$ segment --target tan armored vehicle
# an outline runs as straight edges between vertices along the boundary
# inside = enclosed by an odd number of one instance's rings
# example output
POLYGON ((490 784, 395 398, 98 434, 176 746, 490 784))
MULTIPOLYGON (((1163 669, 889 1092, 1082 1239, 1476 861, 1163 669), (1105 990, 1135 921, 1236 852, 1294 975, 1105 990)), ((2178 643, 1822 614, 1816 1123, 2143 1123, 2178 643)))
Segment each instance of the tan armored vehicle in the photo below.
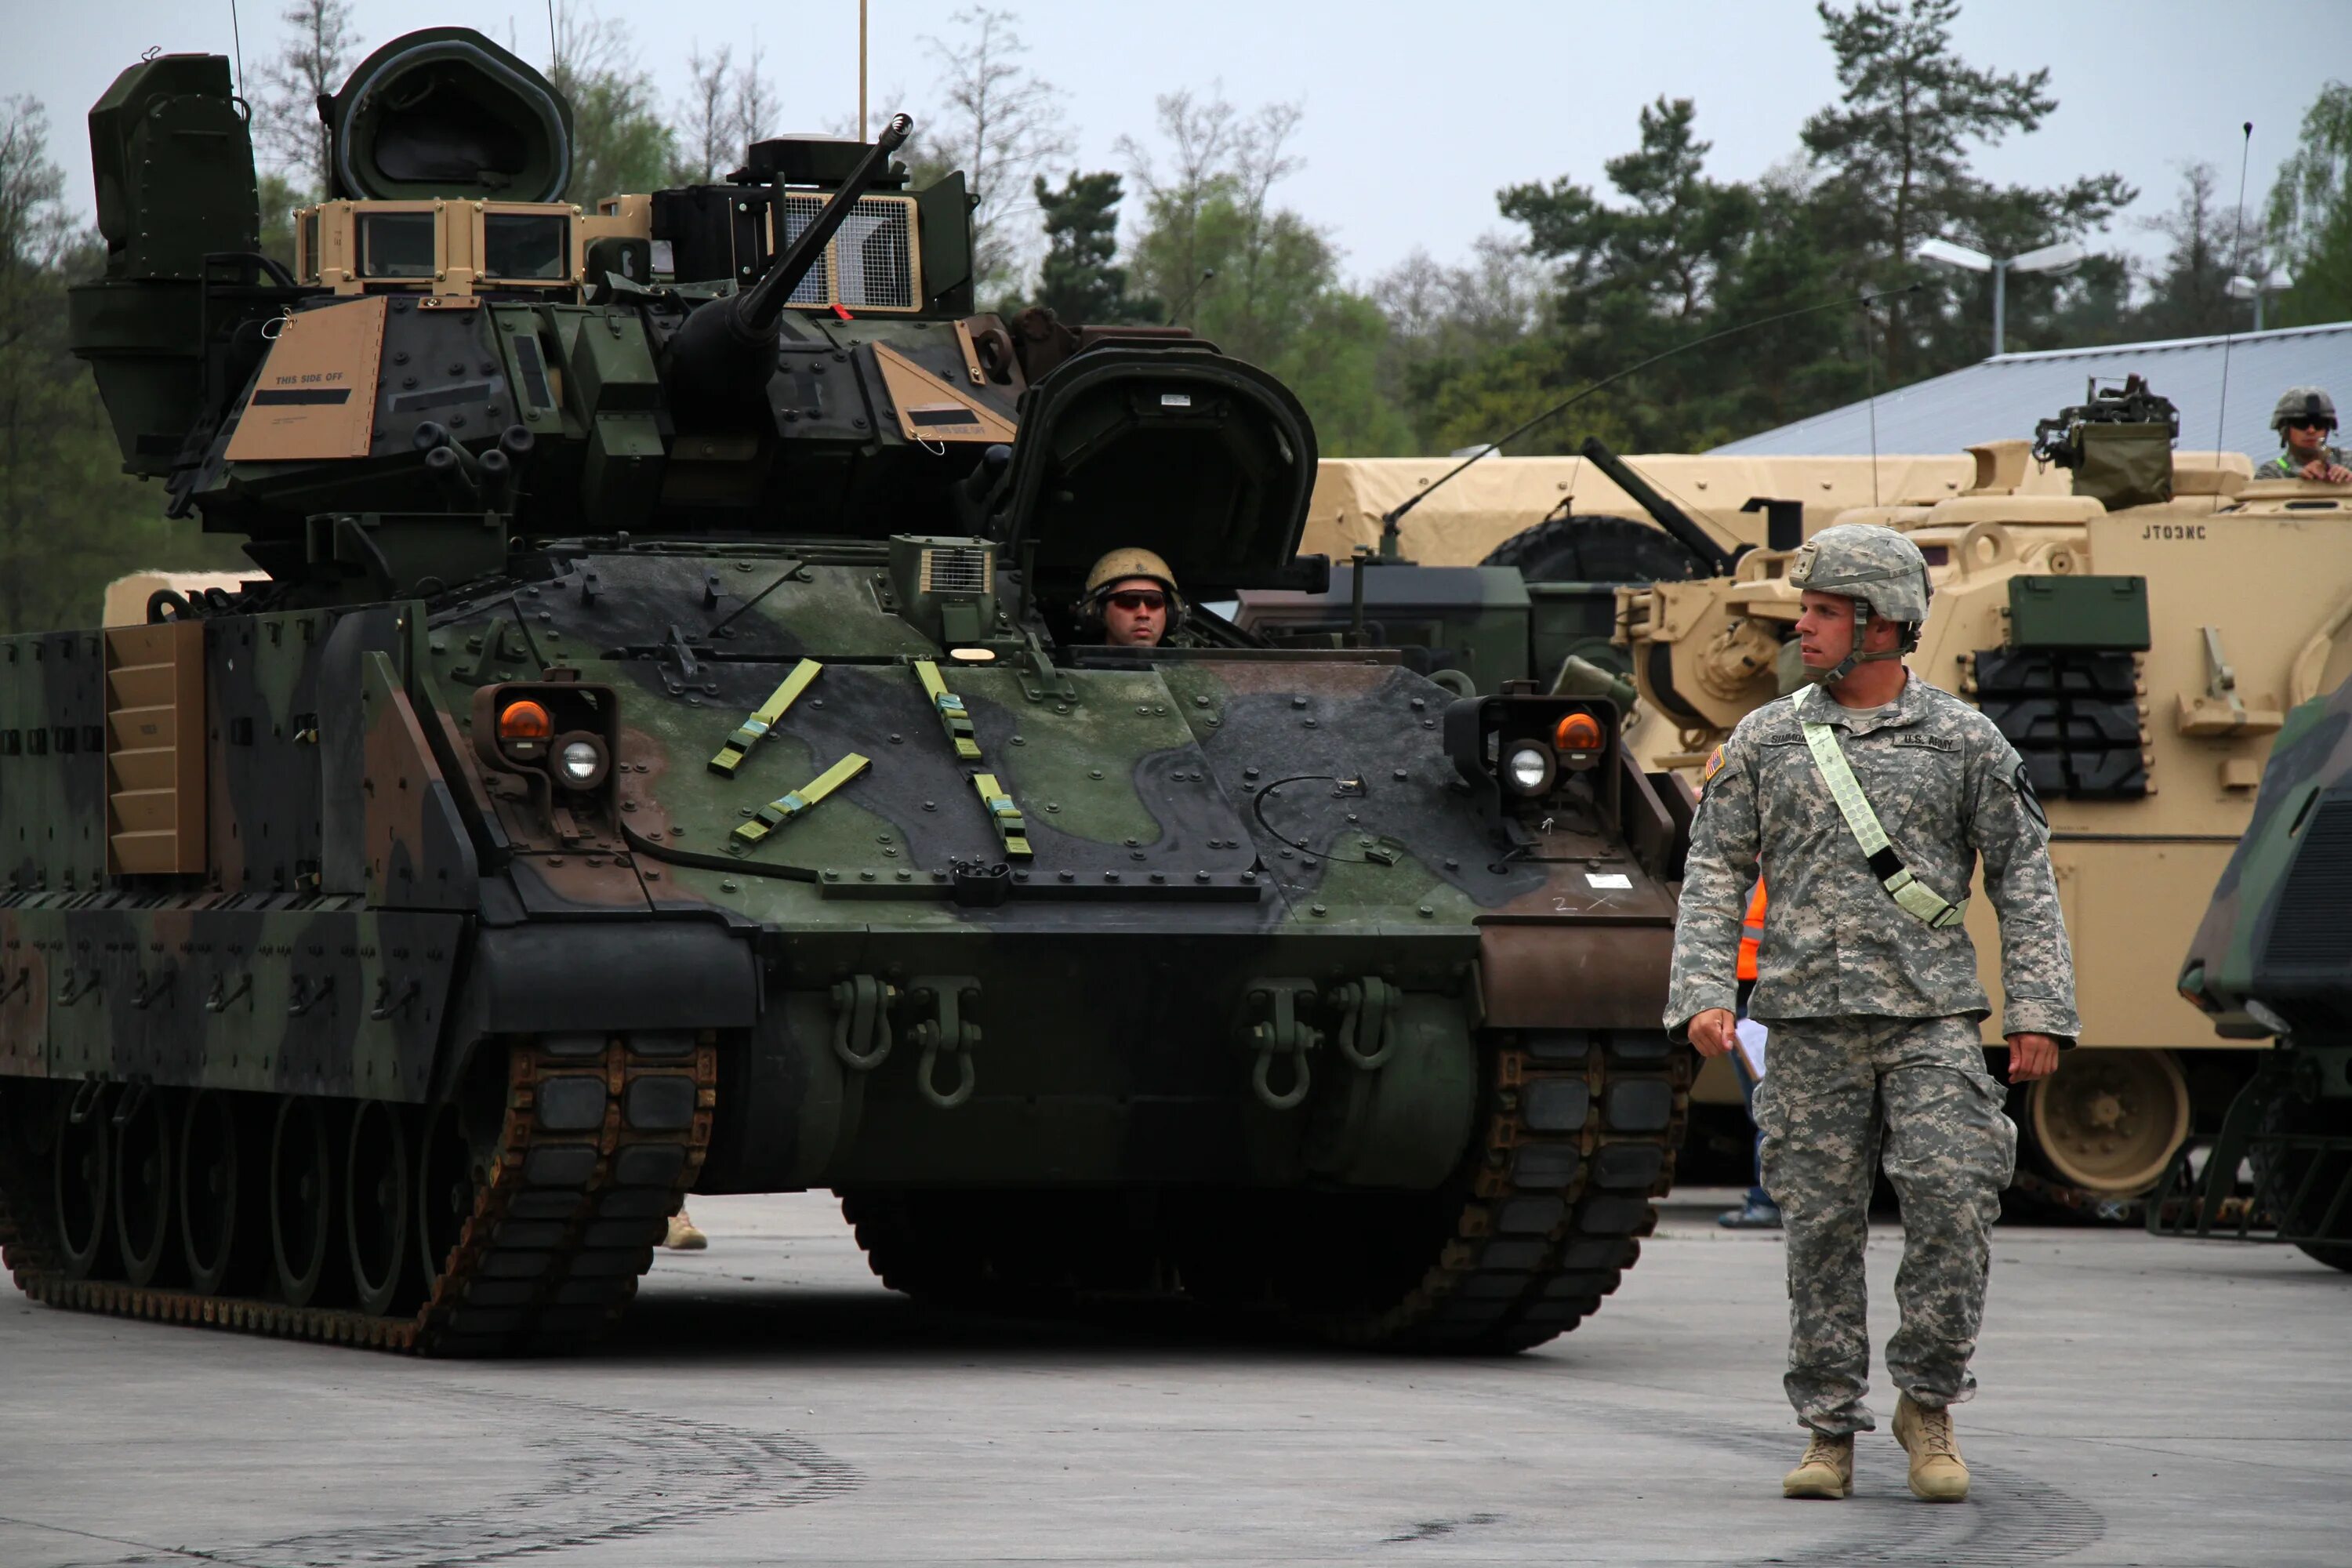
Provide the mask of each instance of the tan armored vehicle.
MULTIPOLYGON (((2174 991, 2180 955, 2249 817, 2272 739, 2288 710, 2352 674, 2352 489, 2291 480, 2254 481, 2243 455, 2172 452, 2170 405, 2136 386, 2045 421, 2039 446, 2017 439, 1972 447, 1976 481, 1957 496, 1847 511, 1838 521, 1882 522, 1908 531, 1929 561, 1936 597, 1910 668, 1990 715, 2027 761, 2051 820, 2053 857, 2077 964, 2084 1048, 2023 1097, 2021 1183, 2080 1208, 2147 1192, 2196 1127, 2210 1131, 2265 1041, 2216 1044, 2209 1021, 2174 991)), ((1744 554, 1729 576, 1622 589, 1618 631, 1643 702, 1681 730, 1680 752, 1652 763, 1690 768, 1745 714, 1784 689, 1799 594, 1785 579, 1794 541, 1744 554)), ((1989 902, 1972 900, 1969 923, 1998 1010, 1997 936, 1989 902)))

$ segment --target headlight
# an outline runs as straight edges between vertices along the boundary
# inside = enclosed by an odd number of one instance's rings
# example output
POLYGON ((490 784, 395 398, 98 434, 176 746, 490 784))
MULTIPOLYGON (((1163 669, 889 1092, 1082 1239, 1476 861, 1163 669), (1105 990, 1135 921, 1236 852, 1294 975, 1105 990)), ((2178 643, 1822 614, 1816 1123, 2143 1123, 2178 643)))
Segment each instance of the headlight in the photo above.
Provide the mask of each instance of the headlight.
POLYGON ((1554 781, 1556 765, 1549 751, 1542 746, 1523 743, 1508 751, 1504 763, 1504 776, 1510 788, 1518 795, 1531 796, 1542 794, 1554 781))
POLYGON ((609 751, 604 741, 593 732, 576 731, 560 736, 553 743, 551 770, 559 784, 568 790, 585 792, 603 783, 609 771, 609 751))

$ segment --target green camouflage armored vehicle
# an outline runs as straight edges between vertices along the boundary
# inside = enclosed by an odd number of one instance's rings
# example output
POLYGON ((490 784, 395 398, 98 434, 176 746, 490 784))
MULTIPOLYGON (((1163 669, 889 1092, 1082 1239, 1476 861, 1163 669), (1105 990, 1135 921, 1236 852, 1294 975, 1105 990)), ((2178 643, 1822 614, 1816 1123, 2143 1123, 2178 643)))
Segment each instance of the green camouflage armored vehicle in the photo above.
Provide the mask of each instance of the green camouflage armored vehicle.
POLYGON ((2264 771, 2252 816, 2214 892, 2181 972, 2179 993, 2210 1016, 2222 1037, 2276 1040, 2233 1103, 2200 1171, 2177 1165, 2148 1213, 2151 1229, 2183 1235, 2254 1237, 2293 1243, 2321 1262, 2352 1271, 2352 681, 2288 714, 2264 771), (2242 1170, 2253 1177, 2251 1194, 2238 1193, 2242 1170))
POLYGON ((686 1194, 837 1189, 877 1270, 898 1288, 966 1300, 1188 1293, 1368 1345, 1513 1350, 1573 1327, 1615 1286, 1671 1177, 1689 1071, 1657 1026, 1687 805, 1631 763, 1609 700, 1512 692, 1458 701, 1381 648, 1278 649, 1193 606, 1161 647, 1113 647, 1073 609, 1091 563, 1116 546, 1159 552, 1194 605, 1259 588, 1325 589, 1328 565, 1295 555, 1317 460, 1312 426, 1281 384, 1183 333, 978 311, 962 179, 908 189, 898 120, 875 142, 764 141, 727 184, 568 204, 568 106, 531 68, 472 31, 436 28, 387 45, 325 102, 336 188, 299 217, 294 268, 258 257, 251 153, 223 58, 166 55, 130 68, 90 116, 108 274, 74 296, 74 340, 98 376, 127 462, 207 529, 241 536, 258 571, 236 590, 152 594, 144 623, 0 640, 0 1234, 19 1287, 55 1305, 444 1353, 576 1345, 616 1316, 686 1194))

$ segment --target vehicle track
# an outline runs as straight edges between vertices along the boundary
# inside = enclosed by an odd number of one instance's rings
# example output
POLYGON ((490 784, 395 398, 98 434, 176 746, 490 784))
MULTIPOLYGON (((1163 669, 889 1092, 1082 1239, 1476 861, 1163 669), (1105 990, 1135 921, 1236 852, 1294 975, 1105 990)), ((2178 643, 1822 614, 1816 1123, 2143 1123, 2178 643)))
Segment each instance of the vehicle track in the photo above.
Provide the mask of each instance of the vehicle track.
POLYGON ((46 1174, 18 1149, 0 1150, 0 1261, 28 1298, 61 1309, 440 1356, 572 1352, 594 1340, 627 1308, 666 1225, 697 1176, 709 1141, 716 1080, 716 1044, 683 1035, 519 1042, 509 1048, 500 1132, 468 1214, 421 1305, 412 1313, 375 1316, 340 1308, 314 1307, 68 1276, 48 1228, 46 1174))

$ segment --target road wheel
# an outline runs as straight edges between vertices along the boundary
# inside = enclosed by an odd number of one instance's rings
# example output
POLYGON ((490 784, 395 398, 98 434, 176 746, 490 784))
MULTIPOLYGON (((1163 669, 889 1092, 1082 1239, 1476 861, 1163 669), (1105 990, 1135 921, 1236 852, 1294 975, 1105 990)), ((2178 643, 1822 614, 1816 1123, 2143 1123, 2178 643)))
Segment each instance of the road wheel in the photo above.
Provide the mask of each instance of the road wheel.
POLYGON ((174 1198, 173 1121, 162 1093, 131 1091, 139 1094, 124 1124, 116 1130, 112 1203, 118 1247, 127 1281, 137 1288, 153 1284, 173 1253, 174 1198))
POLYGON ((411 1154, 407 1119, 403 1109, 379 1100, 362 1104, 352 1120, 345 1170, 343 1214, 348 1253, 357 1305, 371 1316, 393 1311, 411 1296, 405 1282, 410 1274, 411 1154))
POLYGON ((226 1289, 254 1238, 254 1228, 239 1224, 250 1193, 240 1173, 239 1122, 236 1102, 226 1093, 205 1089, 189 1097, 178 1136, 176 1194, 182 1248, 191 1289, 200 1295, 217 1295, 226 1289))
POLYGON ((274 1121, 270 1160, 271 1235, 278 1292, 286 1304, 299 1308, 326 1303, 340 1206, 335 1200, 339 1161, 330 1125, 330 1107, 313 1097, 287 1095, 280 1100, 274 1121))
POLYGON ((2032 1085, 2027 1094, 2027 1120, 2032 1143, 2051 1176, 2095 1196, 2119 1199, 2141 1195, 2153 1188, 2186 1139, 2190 1128, 2190 1100, 2185 1079, 2171 1052, 2137 1048, 2080 1048, 2063 1054, 2058 1072, 2032 1085))
POLYGON ((110 1096, 102 1093, 85 1106, 82 1121, 73 1121, 73 1106, 79 1095, 59 1099, 59 1123, 53 1154, 52 1219, 66 1276, 73 1280, 88 1279, 100 1271, 109 1256, 112 1216, 111 1186, 113 1168, 110 1096))

